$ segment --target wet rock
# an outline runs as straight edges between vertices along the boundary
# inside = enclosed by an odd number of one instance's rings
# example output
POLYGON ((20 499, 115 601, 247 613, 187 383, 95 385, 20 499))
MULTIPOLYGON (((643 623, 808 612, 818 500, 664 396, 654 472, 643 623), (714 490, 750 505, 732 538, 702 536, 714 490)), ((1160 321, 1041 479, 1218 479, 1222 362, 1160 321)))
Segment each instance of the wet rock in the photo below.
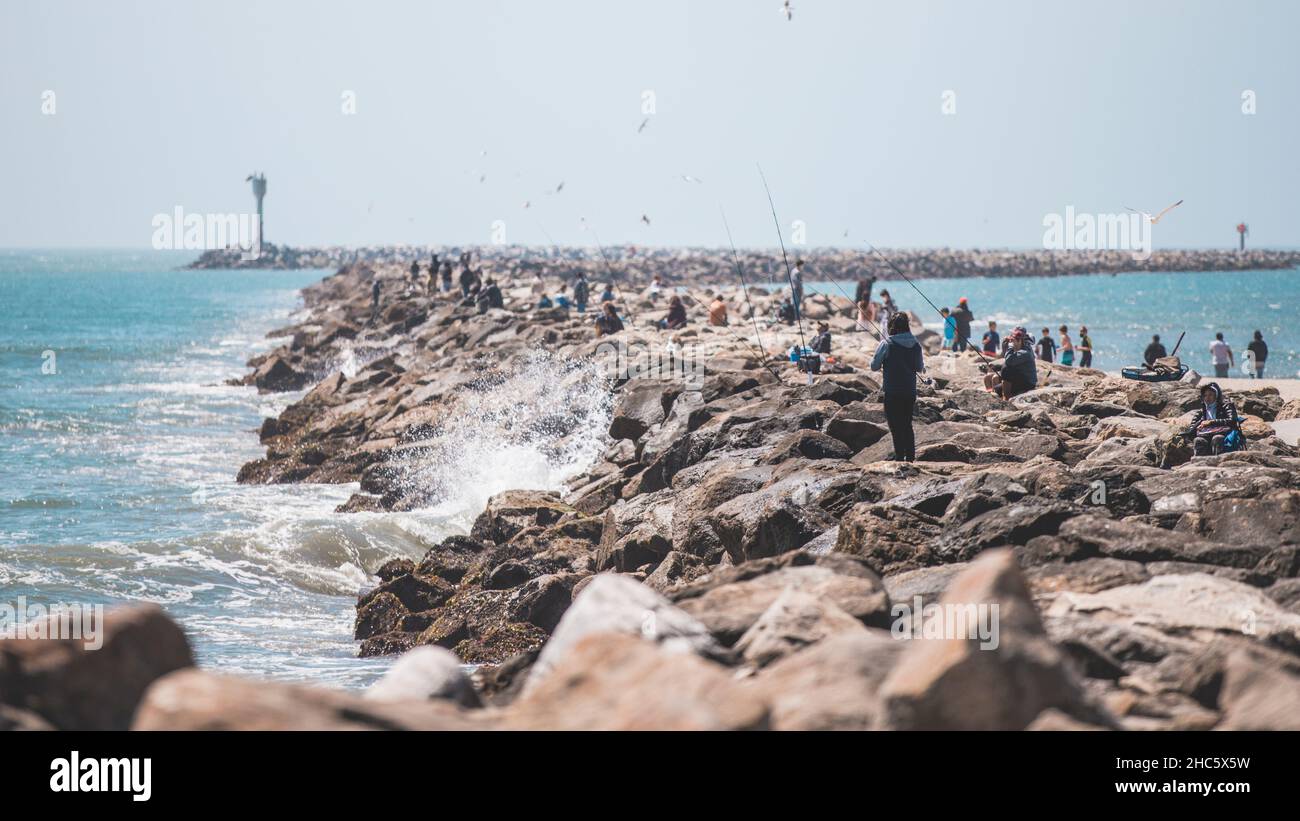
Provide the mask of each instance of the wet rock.
POLYGON ((253 381, 260 393, 283 392, 298 390, 305 386, 308 380, 307 375, 296 369, 285 359, 277 355, 271 355, 256 370, 253 377, 253 381))
POLYGON ((558 495, 552 492, 511 490, 492 497, 484 510, 475 521, 470 536, 477 540, 504 543, 526 527, 553 524, 566 514, 575 513, 574 509, 561 501, 558 495))

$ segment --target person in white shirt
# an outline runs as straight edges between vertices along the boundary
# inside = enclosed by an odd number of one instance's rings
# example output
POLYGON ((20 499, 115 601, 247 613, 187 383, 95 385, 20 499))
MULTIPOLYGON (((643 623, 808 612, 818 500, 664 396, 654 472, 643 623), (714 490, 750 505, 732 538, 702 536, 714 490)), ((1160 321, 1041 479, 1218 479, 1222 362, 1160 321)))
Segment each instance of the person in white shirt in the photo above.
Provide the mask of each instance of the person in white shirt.
POLYGON ((1231 348, 1224 341, 1223 333, 1216 333, 1215 341, 1211 342, 1209 347, 1216 378, 1226 378, 1229 374, 1229 369, 1233 364, 1233 356, 1231 348))

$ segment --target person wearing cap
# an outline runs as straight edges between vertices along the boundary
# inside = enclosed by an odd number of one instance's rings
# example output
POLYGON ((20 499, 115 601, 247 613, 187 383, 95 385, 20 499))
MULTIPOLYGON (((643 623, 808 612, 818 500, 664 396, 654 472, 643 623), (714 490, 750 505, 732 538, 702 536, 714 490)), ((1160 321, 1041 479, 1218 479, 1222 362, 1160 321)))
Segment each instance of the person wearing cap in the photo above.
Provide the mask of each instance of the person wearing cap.
POLYGON ((1007 337, 1008 347, 1002 363, 992 365, 985 377, 985 388, 1007 399, 1036 388, 1037 382, 1037 367, 1028 332, 1022 327, 1017 327, 1007 337))
POLYGON ((965 351, 970 343, 971 324, 975 318, 969 306, 967 297, 962 296, 959 301, 957 309, 952 315, 956 324, 956 338, 953 350, 960 352, 965 351))

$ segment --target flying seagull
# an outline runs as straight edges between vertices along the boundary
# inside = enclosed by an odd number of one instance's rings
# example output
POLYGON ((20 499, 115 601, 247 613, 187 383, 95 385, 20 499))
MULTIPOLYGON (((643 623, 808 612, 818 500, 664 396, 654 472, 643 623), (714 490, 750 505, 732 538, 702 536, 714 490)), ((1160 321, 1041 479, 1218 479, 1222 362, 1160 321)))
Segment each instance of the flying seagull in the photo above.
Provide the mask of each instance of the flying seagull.
POLYGON ((793 7, 791 4, 790 0, 784 0, 783 4, 779 11, 781 13, 786 17, 787 21, 792 21, 793 7))
POLYGON ((648 124, 650 118, 646 117, 642 122, 637 129, 637 134, 641 133, 648 124))
POLYGON ((641 221, 647 225, 652 224, 649 218, 644 212, 641 217, 641 221))
POLYGON ((690 175, 681 175, 682 179, 687 182, 692 183, 702 184, 703 181, 690 175))
POLYGON ((531 206, 531 202, 526 200, 523 204, 523 208, 527 209, 531 206))
POLYGON ((562 180, 555 189, 553 193, 559 194, 563 189, 565 184, 562 180))
POLYGON ((1182 204, 1184 200, 1181 199, 1164 209, 1154 216, 1148 213, 1139 211, 1130 207, 1125 206, 1127 210, 1135 213, 1139 213, 1148 220, 1149 223, 1153 225, 1158 223, 1164 216, 1175 208, 1182 204))

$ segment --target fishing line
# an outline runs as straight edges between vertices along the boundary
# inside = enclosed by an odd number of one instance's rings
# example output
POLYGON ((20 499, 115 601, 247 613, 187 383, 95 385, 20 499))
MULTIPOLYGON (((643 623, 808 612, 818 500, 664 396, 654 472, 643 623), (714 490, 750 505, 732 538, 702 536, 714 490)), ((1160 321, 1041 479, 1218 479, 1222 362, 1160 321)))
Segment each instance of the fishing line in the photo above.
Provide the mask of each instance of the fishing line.
MULTIPOLYGON (((915 289, 930 306, 942 317, 942 312, 938 307, 914 282, 886 257, 869 241, 864 241, 870 250, 878 256, 900 277, 915 289)), ((989 366, 994 362, 984 354, 981 349, 977 348, 968 336, 961 334, 954 320, 954 332, 968 344, 971 350, 975 351, 989 366)))
POLYGON ((733 264, 739 277, 742 286, 742 290, 753 321, 757 342, 765 360, 767 356, 762 342, 756 313, 750 298, 747 285, 725 213, 725 209, 720 205, 720 211, 731 249, 733 264))
MULTIPOLYGON (((767 370, 784 386, 787 384, 780 374, 769 362, 766 353, 762 351, 760 361, 767 370)), ((709 326, 712 327, 720 327, 726 329, 733 337, 747 346, 751 352, 760 353, 754 350, 753 344, 734 330, 729 326, 709 326)), ((683 286, 677 286, 682 288, 682 293, 707 312, 707 307, 683 286)))
POLYGON ((591 227, 592 235, 601 257, 604 261, 608 273, 614 286, 618 292, 620 299, 622 299, 627 309, 629 320, 635 323, 636 318, 632 308, 632 303, 625 297, 618 279, 606 254, 601 244, 597 233, 594 227, 590 222, 586 224, 591 227))
MULTIPOLYGON (((777 230, 783 260, 787 273, 788 284, 791 290, 792 300, 794 293, 794 288, 791 269, 785 249, 781 226, 770 190, 760 165, 756 164, 766 193, 774 220, 774 224, 777 230)), ((806 347, 802 325, 802 311, 801 306, 796 306, 795 313, 800 341, 800 346, 798 360, 802 361, 806 347)), ((802 294, 800 294, 800 304, 802 301, 802 294)), ((811 372, 808 377, 811 379, 811 372)))

